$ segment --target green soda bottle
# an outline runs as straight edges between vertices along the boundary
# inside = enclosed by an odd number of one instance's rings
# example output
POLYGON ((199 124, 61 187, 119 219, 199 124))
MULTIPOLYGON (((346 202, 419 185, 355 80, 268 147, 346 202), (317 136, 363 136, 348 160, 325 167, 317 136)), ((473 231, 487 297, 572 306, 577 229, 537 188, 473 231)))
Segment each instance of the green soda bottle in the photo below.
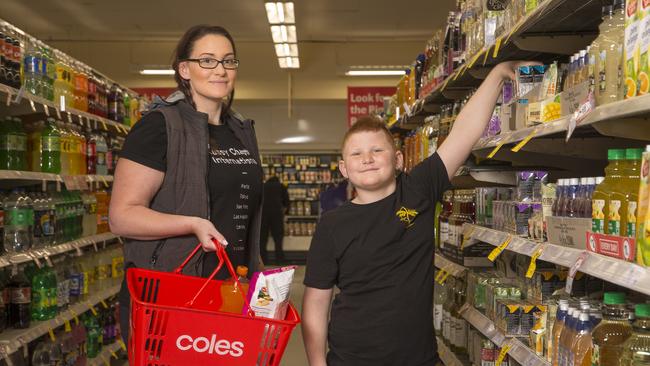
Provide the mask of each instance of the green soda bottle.
POLYGON ((35 321, 40 321, 50 319, 49 315, 50 301, 48 290, 46 272, 46 268, 42 269, 36 269, 32 277, 32 296, 31 319, 35 321))
POLYGON ((14 124, 13 122, 14 130, 14 141, 15 145, 14 147, 15 151, 14 170, 27 171, 27 135, 25 132, 21 119, 17 117, 14 117, 14 124))
POLYGON ((646 366, 650 365, 650 304, 638 304, 635 308, 636 321, 633 324, 633 332, 631 337, 625 342, 622 363, 623 366, 646 366))
POLYGON ((8 136, 7 132, 11 121, 10 117, 6 117, 0 124, 0 169, 7 170, 11 169, 9 164, 10 162, 9 158, 8 141, 8 136))
POLYGON ((50 117, 46 120, 46 124, 41 133, 41 145, 42 149, 41 151, 40 168, 42 172, 48 173, 59 174, 61 171, 61 148, 60 135, 58 130, 56 127, 54 119, 50 117))
POLYGON ((96 317, 89 313, 84 320, 84 325, 86 326, 87 334, 87 338, 86 347, 87 357, 91 359, 97 357, 101 350, 101 339, 102 331, 100 328, 99 323, 96 317))

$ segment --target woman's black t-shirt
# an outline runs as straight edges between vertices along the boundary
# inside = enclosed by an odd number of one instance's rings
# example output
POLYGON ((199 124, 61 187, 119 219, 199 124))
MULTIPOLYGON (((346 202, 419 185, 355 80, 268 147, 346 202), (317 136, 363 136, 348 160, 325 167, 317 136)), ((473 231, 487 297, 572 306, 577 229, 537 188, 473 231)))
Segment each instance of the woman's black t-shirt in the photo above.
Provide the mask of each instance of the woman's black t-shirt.
MULTIPOLYGON (((247 244, 253 217, 260 202, 262 185, 261 169, 257 160, 253 155, 234 134, 227 125, 209 125, 209 135, 210 147, 206 146, 206 151, 209 155, 208 182, 211 209, 210 220, 229 243, 226 250, 233 266, 247 265, 250 254, 247 244)), ((165 120, 161 113, 149 113, 142 118, 131 130, 124 144, 120 158, 125 158, 165 173, 166 167, 167 137, 165 120)), ((216 268, 217 260, 215 253, 207 253, 205 257, 203 275, 207 276, 216 268)), ((229 276, 227 271, 224 267, 219 273, 217 278, 223 279, 229 276)))

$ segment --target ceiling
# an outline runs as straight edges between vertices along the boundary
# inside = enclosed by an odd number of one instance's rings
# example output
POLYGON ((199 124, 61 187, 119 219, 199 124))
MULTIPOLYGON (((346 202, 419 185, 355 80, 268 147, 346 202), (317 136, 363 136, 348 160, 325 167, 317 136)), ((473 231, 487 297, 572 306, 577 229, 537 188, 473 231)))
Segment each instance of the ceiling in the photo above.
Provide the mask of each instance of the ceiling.
POLYGON ((402 1, 384 0, 295 0, 296 23, 298 34, 301 69, 289 72, 278 67, 262 0, 199 1, 69 0, 2 0, 1 18, 92 66, 112 78, 130 87, 174 87, 171 77, 140 76, 137 72, 142 66, 168 65, 175 43, 185 30, 195 24, 206 23, 222 25, 234 35, 242 65, 238 76, 237 97, 251 100, 288 98, 318 100, 346 99, 346 86, 394 86, 397 78, 359 78, 347 77, 343 74, 350 66, 367 65, 407 65, 424 49, 425 43, 436 29, 443 27, 448 13, 454 6, 455 0, 402 1))

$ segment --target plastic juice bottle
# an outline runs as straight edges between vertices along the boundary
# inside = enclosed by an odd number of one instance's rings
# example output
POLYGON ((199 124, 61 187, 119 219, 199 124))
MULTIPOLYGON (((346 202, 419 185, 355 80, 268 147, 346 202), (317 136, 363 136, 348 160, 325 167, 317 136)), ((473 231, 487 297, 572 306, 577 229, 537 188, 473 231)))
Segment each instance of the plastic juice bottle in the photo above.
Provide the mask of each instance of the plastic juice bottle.
MULTIPOLYGON (((619 185, 612 190, 610 201, 613 203, 618 201, 614 206, 620 206, 619 224, 611 224, 611 214, 610 217, 610 228, 618 226, 621 229, 617 235, 631 237, 636 236, 636 216, 638 197, 639 175, 639 170, 640 160, 642 153, 642 149, 626 149, 626 158, 621 181, 619 185)), ((610 213, 612 206, 610 203, 610 213)))
POLYGON ((67 93, 66 82, 66 74, 67 72, 64 64, 62 58, 57 57, 55 68, 55 76, 53 88, 54 88, 54 102, 57 107, 65 106, 66 104, 67 93))
POLYGON ((27 164, 30 171, 40 172, 41 170, 40 166, 42 145, 41 147, 41 132, 43 128, 43 125, 40 121, 31 132, 27 136, 27 164))
POLYGON ((221 286, 221 294, 222 304, 218 311, 241 314, 244 306, 244 296, 246 296, 248 292, 248 281, 246 277, 248 273, 248 268, 244 266, 237 266, 236 272, 238 277, 239 285, 232 279, 223 282, 221 286))
POLYGON ((597 233, 606 233, 608 225, 609 216, 607 203, 609 199, 610 193, 613 186, 616 181, 612 178, 612 174, 620 174, 620 162, 624 156, 624 150, 620 149, 608 149, 608 159, 609 163, 605 170, 605 178, 601 183, 597 185, 592 196, 592 232, 597 233))
POLYGON ((639 31, 640 37, 640 53, 637 80, 637 94, 642 95, 647 94, 650 90, 650 60, 649 56, 650 48, 650 2, 642 0, 638 2, 639 9, 640 27, 639 31))
POLYGON ((78 174, 84 175, 87 174, 87 163, 86 159, 87 155, 87 141, 84 135, 79 127, 75 126, 74 131, 75 136, 78 142, 77 145, 77 152, 76 150, 77 158, 77 168, 78 174))
POLYGON ((600 46, 605 33, 610 27, 611 18, 607 16, 608 12, 607 7, 602 7, 602 21, 599 27, 599 35, 591 44, 589 52, 590 78, 592 79, 592 83, 594 87, 594 93, 596 100, 599 100, 599 94, 600 64, 599 60, 600 58, 600 46))
POLYGON ((46 123, 40 135, 41 146, 40 161, 40 171, 44 172, 57 174, 61 173, 61 146, 60 135, 54 119, 50 117, 46 121, 46 123))
POLYGON ((624 349, 624 342, 631 336, 632 328, 628 320, 628 311, 626 307, 625 294, 618 292, 608 292, 604 295, 603 318, 601 323, 593 329, 592 334, 593 343, 592 362, 592 366, 619 366, 624 349))
POLYGON ((637 212, 637 233, 636 237, 637 253, 637 263, 650 267, 650 179, 650 145, 648 145, 643 155, 641 164, 639 194, 637 212))
POLYGON ((565 326, 565 322, 567 315, 569 307, 568 300, 563 299, 559 301, 559 305, 557 310, 555 323, 553 325, 550 346, 551 354, 552 366, 559 366, 559 340, 561 333, 565 326))
POLYGON ((573 358, 569 366, 591 366, 592 342, 591 338, 592 324, 589 318, 589 314, 584 312, 580 315, 576 339, 574 342, 574 347, 572 351, 573 358))
POLYGON ((637 92, 637 86, 640 56, 641 26, 639 4, 643 1, 635 0, 628 0, 624 12, 625 16, 624 29, 624 71, 625 75, 624 94, 626 98, 630 98, 636 96, 637 92))
POLYGON ((560 337, 559 352, 559 366, 568 366, 571 354, 572 343, 574 338, 575 338, 576 328, 578 322, 580 311, 578 308, 570 308, 570 309, 567 315, 568 320, 565 320, 565 326, 562 333, 560 337))
POLYGON ((616 42, 614 11, 613 6, 609 5, 605 7, 603 25, 604 29, 601 35, 599 46, 598 67, 599 71, 599 75, 597 84, 599 89, 597 102, 600 106, 617 99, 611 96, 616 93, 618 82, 617 84, 616 77, 613 81, 608 79, 618 72, 618 67, 615 62, 616 56, 616 52, 619 46, 616 42))
POLYGON ((566 195, 566 199, 563 204, 564 206, 563 210, 564 216, 571 217, 579 217, 579 213, 577 208, 577 204, 579 199, 578 193, 580 185, 580 180, 577 178, 573 178, 569 180, 569 184, 566 195))
POLYGON ((70 142, 69 135, 62 121, 57 122, 57 129, 59 133, 60 145, 61 148, 60 153, 60 159, 61 169, 60 174, 65 175, 70 175, 70 169, 69 165, 70 157, 70 142))
POLYGON ((109 231, 108 222, 108 204, 109 200, 108 193, 104 189, 98 190, 95 194, 97 202, 97 234, 108 232, 109 231))
POLYGON ((633 325, 633 332, 631 337, 625 342, 622 364, 624 366, 646 366, 650 365, 650 304, 636 304, 635 311, 636 320, 633 325))

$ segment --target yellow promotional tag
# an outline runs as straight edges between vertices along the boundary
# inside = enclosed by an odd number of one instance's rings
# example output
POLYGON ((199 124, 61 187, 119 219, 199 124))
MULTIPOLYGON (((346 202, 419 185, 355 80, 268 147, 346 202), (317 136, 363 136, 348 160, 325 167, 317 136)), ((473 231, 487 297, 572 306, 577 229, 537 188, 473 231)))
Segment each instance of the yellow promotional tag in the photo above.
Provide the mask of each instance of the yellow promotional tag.
POLYGON ((70 309, 70 311, 73 315, 76 325, 79 325, 79 321, 78 316, 76 312, 74 310, 70 309))
POLYGON ((513 34, 515 34, 523 24, 523 22, 519 22, 510 32, 507 37, 505 42, 507 43, 513 34))
POLYGON ((485 51, 486 50, 483 50, 475 55, 471 61, 468 66, 468 68, 472 68, 473 66, 480 57, 485 51))
POLYGON ((459 68, 455 74, 453 79, 454 81, 459 77, 463 70, 466 66, 465 64, 459 68))
POLYGON ((493 58, 497 58, 500 48, 502 41, 502 37, 500 37, 496 39, 495 47, 493 53, 493 58))
POLYGON ((471 239, 474 229, 475 228, 471 227, 470 228, 467 233, 466 232, 463 236, 463 240, 461 242, 460 246, 460 250, 462 250, 469 239, 471 239))
POLYGON ((482 65, 485 66, 486 63, 489 55, 490 49, 490 47, 488 47, 488 48, 485 52, 483 61, 482 65))
POLYGON ((513 237, 510 235, 508 235, 508 238, 502 243, 497 247, 493 249, 491 253, 488 255, 488 259, 493 262, 494 262, 499 255, 505 250, 510 243, 513 237))
POLYGON ((543 251, 543 247, 539 247, 532 256, 531 259, 528 269, 526 273, 526 278, 532 278, 535 272, 536 268, 536 261, 542 253, 543 251))
POLYGON ((101 120, 100 121, 102 125, 103 130, 108 131, 107 125, 106 125, 105 121, 101 120))
POLYGON ((127 351, 127 349, 125 343, 120 339, 118 339, 118 344, 119 342, 120 347, 123 351, 127 351))
POLYGON ((108 188, 109 186, 109 185, 107 181, 104 176, 100 175, 99 177, 105 187, 108 188))
POLYGON ((441 286, 442 285, 444 284, 444 283, 450 275, 451 274, 450 272, 446 272, 443 277, 442 277, 439 282, 441 286))
POLYGON ((525 138, 514 147, 510 150, 513 152, 518 152, 522 148, 536 135, 537 131, 536 129, 533 129, 526 138, 525 138))
POLYGON ((50 338, 52 342, 56 342, 56 339, 53 329, 50 328, 48 331, 50 338))
POLYGON ((71 325, 69 320, 65 320, 64 325, 65 323, 64 327, 64 331, 67 332, 71 332, 72 330, 71 325))
POLYGON ((445 272, 444 269, 441 269, 436 276, 434 280, 435 282, 439 283, 440 279, 441 279, 445 272))
POLYGON ((114 352, 116 351, 111 350, 110 352, 112 356, 116 359, 118 359, 118 357, 116 353, 114 352))
POLYGON ((499 143, 498 144, 487 157, 488 159, 492 159, 505 143, 505 141, 499 143))
POLYGON ((441 91, 445 91, 444 90, 446 87, 450 79, 451 78, 447 78, 444 83, 441 89, 441 91))
POLYGON ((110 366, 110 362, 102 355, 100 355, 101 358, 106 366, 110 366))
POLYGON ((101 305, 105 308, 103 309, 107 309, 109 308, 107 304, 104 300, 101 300, 101 305))
POLYGON ((495 363, 495 366, 501 366, 507 354, 511 347, 509 344, 504 344, 495 363))
POLYGON ((91 311, 95 317, 96 316, 98 315, 98 314, 96 310, 93 305, 89 302, 86 304, 89 306, 89 310, 91 310, 91 311))

